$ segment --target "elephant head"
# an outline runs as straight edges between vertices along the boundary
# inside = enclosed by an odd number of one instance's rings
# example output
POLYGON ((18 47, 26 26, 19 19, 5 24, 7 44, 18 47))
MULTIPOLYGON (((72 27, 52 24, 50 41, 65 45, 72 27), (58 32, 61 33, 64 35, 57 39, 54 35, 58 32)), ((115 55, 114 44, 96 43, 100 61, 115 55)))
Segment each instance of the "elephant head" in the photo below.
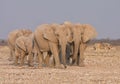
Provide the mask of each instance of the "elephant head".
POLYGON ((28 29, 21 29, 20 31, 23 35, 24 36, 28 36, 33 33, 32 32, 32 31, 28 29))
POLYGON ((32 32, 32 31, 28 29, 19 29, 21 30, 16 30, 11 33, 15 32, 17 33, 14 33, 14 36, 17 38, 21 36, 28 36, 33 33, 32 32))
POLYGON ((52 26, 48 24, 45 24, 41 26, 44 28, 43 35, 44 38, 50 41, 57 43, 58 41, 54 32, 54 27, 50 27, 52 26))
POLYGON ((89 24, 82 24, 82 40, 83 42, 87 42, 92 39, 96 37, 97 35, 97 33, 95 29, 89 24))
POLYGON ((70 42, 72 38, 70 29, 68 28, 64 25, 54 24, 49 24, 51 25, 46 25, 47 27, 51 27, 49 28, 45 28, 45 30, 43 34, 43 37, 53 42, 59 42, 59 44, 63 44, 63 43, 67 44, 67 42, 70 42))
POLYGON ((67 39, 68 43, 72 43, 73 41, 73 30, 72 32, 73 24, 71 22, 67 21, 66 21, 62 24, 66 27, 65 28, 67 35, 67 39))

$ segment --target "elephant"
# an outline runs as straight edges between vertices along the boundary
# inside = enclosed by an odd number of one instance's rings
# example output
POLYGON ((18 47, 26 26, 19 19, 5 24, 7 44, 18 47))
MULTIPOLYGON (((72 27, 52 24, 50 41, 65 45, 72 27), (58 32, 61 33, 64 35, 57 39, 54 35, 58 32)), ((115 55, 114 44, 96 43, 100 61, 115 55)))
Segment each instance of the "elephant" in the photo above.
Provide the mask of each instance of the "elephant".
POLYGON ((15 49, 15 45, 14 45, 17 38, 24 35, 25 36, 27 36, 31 34, 33 32, 31 30, 27 29, 22 29, 18 30, 19 29, 15 30, 9 33, 8 36, 8 40, 7 38, 8 45, 10 49, 10 55, 9 60, 12 61, 13 59, 15 49))
POLYGON ((15 44, 15 65, 19 64, 18 63, 18 59, 20 58, 20 65, 21 67, 24 63, 24 60, 25 56, 29 55, 28 56, 28 64, 29 66, 33 66, 34 65, 29 63, 33 63, 32 60, 33 62, 33 57, 37 56, 38 52, 34 43, 33 36, 33 34, 28 35, 30 36, 21 36, 16 39, 15 44))
POLYGON ((78 23, 74 24, 68 21, 64 22, 64 24, 68 26, 69 26, 72 36, 72 42, 70 43, 71 49, 71 54, 72 52, 71 56, 72 60, 72 64, 79 65, 80 66, 84 66, 84 52, 87 46, 87 43, 92 39, 96 37, 97 33, 95 29, 89 24, 82 24, 78 23))
POLYGON ((78 24, 80 23, 72 25, 73 27, 72 26, 71 30, 73 33, 73 53, 72 60, 73 64, 83 67, 81 66, 84 66, 84 52, 87 46, 87 43, 92 39, 96 37, 97 33, 95 29, 89 24, 78 24))
POLYGON ((42 64, 43 57, 42 56, 42 52, 48 52, 52 53, 53 57, 55 60, 55 67, 58 68, 66 68, 66 55, 65 51, 66 53, 66 49, 67 41, 68 43, 71 39, 70 32, 69 28, 66 28, 65 25, 61 24, 62 25, 56 24, 43 24, 39 26, 38 26, 34 32, 34 38, 35 42, 38 47, 37 50, 38 48, 39 54, 39 64, 42 64), (60 47, 61 47, 62 57, 62 61, 63 65, 60 63, 59 52, 60 47))

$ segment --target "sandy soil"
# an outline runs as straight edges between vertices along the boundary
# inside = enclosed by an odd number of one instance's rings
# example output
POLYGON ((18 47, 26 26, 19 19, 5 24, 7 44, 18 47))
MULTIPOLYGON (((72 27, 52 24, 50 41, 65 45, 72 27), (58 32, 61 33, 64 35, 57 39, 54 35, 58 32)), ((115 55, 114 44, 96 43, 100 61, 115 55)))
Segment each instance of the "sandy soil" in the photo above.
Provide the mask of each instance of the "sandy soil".
POLYGON ((66 69, 59 69, 44 67, 40 69, 33 69, 26 66, 24 69, 21 69, 17 66, 15 66, 12 64, 13 62, 8 61, 9 53, 9 48, 6 46, 0 46, 0 84, 120 84, 120 46, 116 46, 115 49, 108 51, 106 51, 102 50, 98 52, 98 51, 93 50, 92 46, 89 46, 85 52, 85 67, 72 66, 68 66, 68 68, 66 69))

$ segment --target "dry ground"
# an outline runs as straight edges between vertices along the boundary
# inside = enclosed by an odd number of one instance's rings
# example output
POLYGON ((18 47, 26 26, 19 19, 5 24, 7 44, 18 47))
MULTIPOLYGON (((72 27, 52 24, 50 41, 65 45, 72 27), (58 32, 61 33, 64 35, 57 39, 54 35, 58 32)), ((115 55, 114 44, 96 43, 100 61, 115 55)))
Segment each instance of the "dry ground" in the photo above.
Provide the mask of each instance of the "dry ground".
POLYGON ((45 68, 45 67, 41 69, 32 69, 28 67, 26 67, 23 69, 21 69, 17 66, 12 65, 12 62, 8 61, 9 53, 9 48, 6 46, 1 46, 0 49, 0 84, 120 84, 120 46, 115 46, 116 50, 112 49, 114 50, 106 51, 102 50, 99 52, 93 50, 91 46, 89 46, 85 52, 85 67, 72 66, 68 66, 68 68, 67 69, 63 69, 45 68))

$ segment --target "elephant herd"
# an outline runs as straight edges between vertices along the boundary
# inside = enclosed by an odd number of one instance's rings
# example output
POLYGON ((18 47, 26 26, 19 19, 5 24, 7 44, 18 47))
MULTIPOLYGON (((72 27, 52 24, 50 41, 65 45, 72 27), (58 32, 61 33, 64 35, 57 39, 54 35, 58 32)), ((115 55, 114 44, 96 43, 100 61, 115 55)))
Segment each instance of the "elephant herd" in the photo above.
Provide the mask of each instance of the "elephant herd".
POLYGON ((52 63, 52 65, 56 68, 66 68, 68 64, 73 65, 84 66, 84 61, 85 57, 84 56, 84 52, 87 46, 87 43, 92 39, 96 37, 97 33, 95 29, 89 24, 72 23, 67 21, 61 24, 54 23, 52 24, 42 24, 37 27, 33 33, 31 30, 25 29, 15 30, 9 33, 8 38, 8 45, 10 49, 11 56, 10 56, 9 60, 14 60, 15 65, 18 65, 18 61, 20 61, 20 65, 21 67, 24 63, 24 59, 27 55, 28 59, 28 65, 30 66, 34 66, 33 62, 35 61, 34 58, 36 57, 38 61, 38 66, 41 67, 45 64, 50 66, 49 62, 51 57, 53 58, 52 63), (47 53, 46 57, 44 57, 44 53, 47 53), (71 59, 71 63, 70 61, 71 59))

